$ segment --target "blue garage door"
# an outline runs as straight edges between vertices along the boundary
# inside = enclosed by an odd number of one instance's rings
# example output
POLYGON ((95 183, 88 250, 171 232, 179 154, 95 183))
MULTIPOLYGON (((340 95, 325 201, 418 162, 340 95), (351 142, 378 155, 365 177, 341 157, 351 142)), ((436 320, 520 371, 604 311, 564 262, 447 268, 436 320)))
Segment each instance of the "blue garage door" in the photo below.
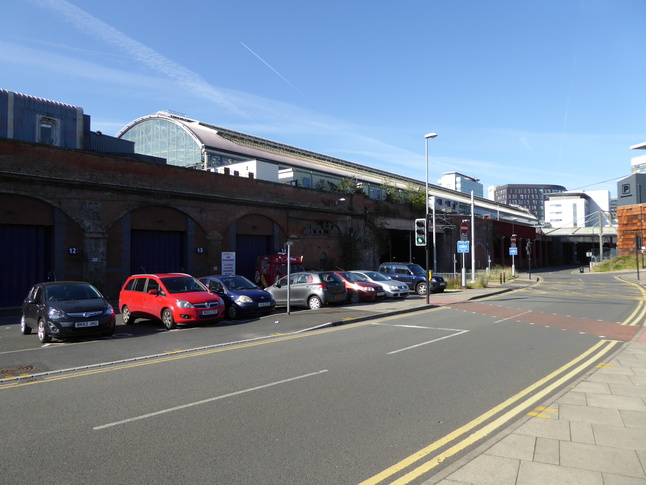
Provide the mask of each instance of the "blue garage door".
POLYGON ((31 286, 35 283, 55 278, 52 269, 52 245, 51 228, 47 226, 9 225, 0 225, 0 307, 11 307, 20 306, 31 286))
POLYGON ((185 235, 183 232, 170 231, 156 231, 134 230, 131 233, 131 274, 144 273, 154 273, 185 272, 185 247, 184 243, 185 235))
POLYGON ((271 236, 245 235, 236 235, 236 273, 245 276, 254 282, 255 265, 256 257, 263 255, 270 254, 271 249, 271 236))

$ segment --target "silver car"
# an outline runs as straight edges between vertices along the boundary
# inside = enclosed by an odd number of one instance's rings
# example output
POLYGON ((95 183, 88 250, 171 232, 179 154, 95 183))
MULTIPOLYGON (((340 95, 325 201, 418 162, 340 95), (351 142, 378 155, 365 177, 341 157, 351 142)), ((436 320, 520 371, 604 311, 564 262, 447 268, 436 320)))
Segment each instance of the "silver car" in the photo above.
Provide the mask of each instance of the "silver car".
POLYGON ((409 294, 409 288, 407 284, 395 280, 376 271, 362 270, 356 270, 350 272, 361 275, 366 278, 367 281, 378 284, 383 288, 388 298, 406 298, 409 294))
MULTIPOLYGON (((332 272, 298 272, 290 275, 290 305, 303 306, 312 309, 317 309, 324 305, 332 303, 342 303, 346 298, 346 293, 345 284, 341 278, 332 272)), ((287 306, 287 294, 288 288, 286 275, 266 289, 273 297, 277 306, 287 306)))

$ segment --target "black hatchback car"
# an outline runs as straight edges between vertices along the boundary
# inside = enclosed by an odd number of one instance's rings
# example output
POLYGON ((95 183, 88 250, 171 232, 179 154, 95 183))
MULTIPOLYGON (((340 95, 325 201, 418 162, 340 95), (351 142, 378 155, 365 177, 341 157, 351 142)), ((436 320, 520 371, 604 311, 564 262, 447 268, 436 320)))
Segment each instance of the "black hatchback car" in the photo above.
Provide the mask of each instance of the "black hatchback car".
POLYGON ((37 330, 38 338, 41 343, 49 343, 53 337, 61 338, 77 337, 96 334, 108 336, 114 334, 116 323, 116 315, 112 306, 96 288, 87 282, 67 281, 58 281, 40 283, 33 286, 23 302, 20 329, 23 334, 30 334, 33 328, 37 330))

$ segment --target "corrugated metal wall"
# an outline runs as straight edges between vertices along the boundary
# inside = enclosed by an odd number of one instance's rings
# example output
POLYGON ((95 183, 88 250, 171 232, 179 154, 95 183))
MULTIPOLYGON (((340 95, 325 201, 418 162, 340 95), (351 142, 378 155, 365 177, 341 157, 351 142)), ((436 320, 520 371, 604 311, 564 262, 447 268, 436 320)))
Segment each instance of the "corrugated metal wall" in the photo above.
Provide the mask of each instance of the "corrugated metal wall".
POLYGON ((40 138, 40 125, 43 120, 51 120, 56 129, 50 144, 66 148, 83 149, 84 122, 83 108, 75 106, 5 90, 0 90, 0 112, 7 113, 7 118, 0 123, 0 135, 13 139, 30 142, 43 142, 40 138))

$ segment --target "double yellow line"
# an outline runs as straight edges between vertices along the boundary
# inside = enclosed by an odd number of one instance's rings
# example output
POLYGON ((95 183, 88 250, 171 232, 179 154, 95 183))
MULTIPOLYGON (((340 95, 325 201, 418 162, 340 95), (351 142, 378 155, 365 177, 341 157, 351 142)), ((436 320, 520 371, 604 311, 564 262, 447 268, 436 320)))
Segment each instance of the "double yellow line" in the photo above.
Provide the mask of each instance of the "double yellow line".
POLYGON ((430 471, 444 461, 477 442, 508 423, 529 408, 537 405, 541 400, 590 367, 601 358, 609 354, 617 345, 623 343, 618 341, 603 340, 570 362, 541 380, 523 390, 465 425, 369 479, 363 481, 360 485, 374 485, 382 482, 416 465, 417 466, 399 478, 389 483, 398 485, 409 483, 430 471), (450 445, 455 444, 437 454, 433 454, 450 445), (464 436, 462 440, 456 441, 464 436))
POLYGON ((643 325, 646 314, 646 290, 642 286, 632 282, 628 282, 624 280, 619 277, 614 277, 619 281, 630 284, 637 287, 641 292, 641 297, 639 303, 637 307, 634 311, 622 324, 623 325, 632 326, 643 325))

